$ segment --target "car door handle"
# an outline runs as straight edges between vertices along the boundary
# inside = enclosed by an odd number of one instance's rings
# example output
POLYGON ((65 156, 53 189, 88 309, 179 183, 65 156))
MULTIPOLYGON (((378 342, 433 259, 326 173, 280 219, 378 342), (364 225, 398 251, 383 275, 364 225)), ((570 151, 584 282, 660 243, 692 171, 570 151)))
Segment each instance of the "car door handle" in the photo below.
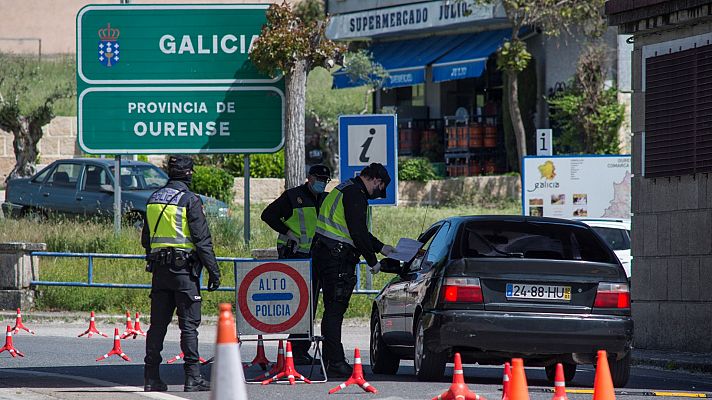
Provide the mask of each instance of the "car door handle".
POLYGON ((83 196, 78 196, 77 195, 76 200, 79 201, 83 200, 83 196))

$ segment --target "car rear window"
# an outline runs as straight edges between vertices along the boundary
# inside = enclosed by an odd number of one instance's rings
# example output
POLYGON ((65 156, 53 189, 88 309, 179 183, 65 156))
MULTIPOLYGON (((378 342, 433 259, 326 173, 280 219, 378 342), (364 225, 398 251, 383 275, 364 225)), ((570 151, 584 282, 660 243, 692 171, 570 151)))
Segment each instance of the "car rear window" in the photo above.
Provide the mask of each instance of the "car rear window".
POLYGON ((630 249, 630 243, 628 239, 628 235, 624 229, 619 229, 603 227, 593 227, 592 229, 598 233, 605 242, 610 246, 612 250, 626 250, 630 249))
POLYGON ((572 225, 556 223, 521 221, 473 221, 465 225, 463 241, 463 257, 517 257, 541 259, 576 260, 610 263, 616 263, 615 257, 589 228, 572 225))

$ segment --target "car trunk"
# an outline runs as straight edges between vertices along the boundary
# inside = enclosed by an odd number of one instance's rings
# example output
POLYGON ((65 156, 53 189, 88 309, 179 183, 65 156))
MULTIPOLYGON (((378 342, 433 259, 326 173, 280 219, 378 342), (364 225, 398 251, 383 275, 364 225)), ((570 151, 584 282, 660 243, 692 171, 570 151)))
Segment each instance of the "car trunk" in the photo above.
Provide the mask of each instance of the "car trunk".
POLYGON ((593 307, 599 282, 621 282, 620 266, 613 264, 567 260, 550 260, 518 258, 467 258, 449 267, 446 276, 458 276, 475 277, 480 279, 485 311, 496 311, 560 313, 590 313, 593 307))

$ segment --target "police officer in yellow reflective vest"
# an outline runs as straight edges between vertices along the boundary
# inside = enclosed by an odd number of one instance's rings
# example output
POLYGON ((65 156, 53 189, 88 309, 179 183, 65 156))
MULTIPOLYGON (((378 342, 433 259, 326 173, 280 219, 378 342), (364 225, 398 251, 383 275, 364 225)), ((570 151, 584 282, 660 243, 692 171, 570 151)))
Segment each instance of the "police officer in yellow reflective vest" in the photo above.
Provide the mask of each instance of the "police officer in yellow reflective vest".
POLYGON ((144 391, 167 391, 167 386, 159 376, 159 366, 162 362, 161 353, 167 329, 175 311, 178 316, 178 323, 181 331, 180 346, 184 354, 185 392, 210 391, 210 382, 202 378, 199 367, 198 338, 197 330, 201 321, 201 309, 200 276, 203 266, 208 270, 208 291, 217 290, 220 284, 220 274, 201 199, 189 190, 193 172, 193 160, 187 156, 177 155, 169 157, 168 166, 169 181, 165 186, 152 194, 148 201, 142 235, 142 244, 147 254, 147 270, 153 273, 151 295, 151 319, 146 341, 146 350, 144 374, 144 391))
POLYGON ((375 273, 381 268, 375 253, 379 252, 386 256, 393 251, 393 247, 385 245, 368 231, 367 222, 368 199, 385 198, 386 189, 391 180, 385 167, 378 163, 372 163, 361 171, 360 176, 347 180, 336 187, 321 204, 312 251, 312 264, 320 279, 323 290, 324 312, 321 324, 321 331, 324 338, 324 356, 329 376, 346 377, 351 376, 352 368, 346 361, 341 340, 341 327, 356 281, 356 267, 361 255, 375 273))
MULTIPOLYGON (((302 185, 284 191, 279 198, 267 206, 261 215, 262 220, 279 234, 277 241, 278 258, 283 259, 307 259, 311 257, 310 250, 317 222, 319 207, 328 193, 325 192, 326 184, 330 181, 331 173, 330 169, 323 165, 314 165, 309 169, 307 182, 302 185)), ((292 341, 293 359, 296 365, 312 364, 313 358, 307 353, 311 344, 307 341, 292 341)), ((312 287, 313 309, 316 309, 319 290, 317 277, 312 273, 312 287)), ((291 335, 289 339, 306 338, 305 335, 291 335)))

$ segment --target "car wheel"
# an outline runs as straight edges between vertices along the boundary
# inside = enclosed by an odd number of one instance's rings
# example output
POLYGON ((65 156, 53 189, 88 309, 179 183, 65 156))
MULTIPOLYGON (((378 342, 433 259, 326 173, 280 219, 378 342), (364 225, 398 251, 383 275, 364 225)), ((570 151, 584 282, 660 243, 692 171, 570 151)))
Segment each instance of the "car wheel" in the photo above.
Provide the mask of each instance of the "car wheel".
POLYGON ((421 381, 439 381, 443 379, 447 360, 447 352, 437 353, 428 350, 424 343, 424 329, 422 319, 419 319, 417 324, 416 331, 414 351, 414 362, 416 377, 421 381))
POLYGON ((392 353, 382 338, 382 334, 380 320, 378 313, 374 310, 372 314, 371 323, 370 354, 371 370, 372 368, 373 373, 392 375, 396 374, 399 368, 400 358, 392 353))
POLYGON ((617 361, 615 356, 608 357, 609 366, 614 387, 620 388, 625 387, 628 382, 630 376, 631 362, 631 352, 629 351, 626 356, 617 361))
MULTIPOLYGON (((564 372, 564 378, 567 383, 573 380, 575 376, 576 372, 576 365, 574 364, 562 363, 564 372)), ((545 367, 547 379, 551 382, 555 382, 556 368, 556 364, 548 366, 545 367)))

